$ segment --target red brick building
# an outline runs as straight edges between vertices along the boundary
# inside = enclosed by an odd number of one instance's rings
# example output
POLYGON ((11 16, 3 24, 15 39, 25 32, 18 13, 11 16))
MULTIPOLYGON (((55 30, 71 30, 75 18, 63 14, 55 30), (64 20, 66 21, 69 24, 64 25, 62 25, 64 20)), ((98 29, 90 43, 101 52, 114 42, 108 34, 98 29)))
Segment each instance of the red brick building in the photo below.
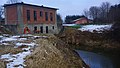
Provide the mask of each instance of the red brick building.
POLYGON ((52 8, 48 7, 35 5, 22 3, 16 3, 14 4, 6 4, 4 5, 5 11, 5 24, 8 25, 15 25, 17 26, 17 30, 15 30, 19 33, 58 33, 57 24, 56 17, 56 13, 57 9, 56 8, 52 8))

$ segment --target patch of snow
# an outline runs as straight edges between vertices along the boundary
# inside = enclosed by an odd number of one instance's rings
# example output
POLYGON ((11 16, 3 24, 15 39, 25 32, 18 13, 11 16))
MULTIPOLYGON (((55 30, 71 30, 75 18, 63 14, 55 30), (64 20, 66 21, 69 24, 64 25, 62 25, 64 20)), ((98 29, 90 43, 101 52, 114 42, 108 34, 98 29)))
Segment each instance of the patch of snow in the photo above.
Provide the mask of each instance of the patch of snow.
POLYGON ((95 30, 99 32, 99 31, 108 30, 110 29, 112 25, 111 24, 109 25, 86 25, 81 28, 80 28, 77 30, 86 31, 93 32, 95 30))
POLYGON ((22 48, 23 52, 16 54, 9 54, 11 53, 7 54, 1 55, 0 59, 4 59, 2 60, 10 62, 8 63, 7 64, 7 68, 14 68, 14 66, 17 66, 17 68, 24 68, 24 66, 26 66, 24 63, 25 60, 24 59, 25 57, 31 54, 31 49, 30 51, 31 47, 29 46, 33 46, 32 47, 36 44, 34 43, 29 43, 31 44, 23 43, 17 43, 16 46, 19 46, 24 44, 30 47, 26 48, 22 48), (24 51, 25 50, 27 51, 24 51))
POLYGON ((34 39, 39 38, 47 38, 47 36, 34 36, 34 39))
POLYGON ((36 44, 32 42, 30 43, 16 43, 16 47, 18 47, 24 45, 34 47, 36 44))
POLYGON ((1 56, 1 59, 6 59, 4 60, 10 62, 8 63, 7 64, 7 68, 14 68, 14 66, 18 65, 18 67, 16 68, 23 68, 23 66, 26 66, 24 63, 25 60, 24 59, 26 56, 31 54, 31 52, 29 51, 25 52, 24 52, 16 54, 6 54, 1 56), (12 61, 12 62, 11 63, 11 61, 12 61))
POLYGON ((23 36, 34 36, 31 34, 22 34, 24 35, 20 35, 23 36))
POLYGON ((26 38, 20 38, 17 40, 22 41, 24 41, 28 39, 26 38))
POLYGON ((63 24, 63 26, 73 26, 77 24, 75 24, 63 24))
POLYGON ((0 43, 3 45, 9 45, 11 44, 5 43, 0 43))
POLYGON ((7 34, 3 34, 4 37, 9 37, 11 35, 7 34))
POLYGON ((27 47, 29 48, 22 48, 22 50, 26 50, 27 51, 31 49, 31 47, 27 47))
POLYGON ((21 36, 17 35, 15 36, 11 36, 14 38, 19 38, 21 36))
POLYGON ((3 36, 0 36, 1 39, 3 36))
POLYGON ((34 43, 34 41, 34 40, 33 41, 33 42, 29 43, 22 43, 19 41, 26 41, 24 40, 34 39, 32 38, 33 37, 47 37, 45 36, 37 36, 27 35, 23 35, 23 36, 21 39, 20 36, 8 36, 10 37, 1 36, 2 38, 2 40, 0 40, 0 44, 6 45, 10 45, 7 43, 12 42, 13 42, 13 43, 15 46, 16 49, 17 47, 25 45, 29 47, 25 48, 22 48, 22 51, 24 51, 17 54, 9 54, 11 53, 2 55, 1 54, 0 59, 3 59, 1 60, 5 61, 9 62, 7 64, 7 68, 24 68, 24 66, 27 66, 23 63, 25 62, 24 58, 29 55, 30 55, 33 50, 30 48, 34 48, 34 46, 38 44, 34 43), (30 37, 29 39, 25 37, 30 37))
POLYGON ((16 41, 18 39, 11 37, 7 38, 3 38, 1 41, 3 42, 4 41, 16 41))

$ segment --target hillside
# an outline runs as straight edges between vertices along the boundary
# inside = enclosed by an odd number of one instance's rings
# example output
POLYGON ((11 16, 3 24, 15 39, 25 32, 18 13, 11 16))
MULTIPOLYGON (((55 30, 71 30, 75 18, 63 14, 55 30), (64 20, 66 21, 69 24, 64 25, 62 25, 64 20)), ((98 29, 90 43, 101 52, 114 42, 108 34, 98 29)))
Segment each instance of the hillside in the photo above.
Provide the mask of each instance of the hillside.
POLYGON ((27 68, 34 68, 32 67, 39 68, 81 68, 86 67, 82 60, 79 57, 72 49, 68 48, 68 44, 64 43, 64 42, 57 38, 53 35, 50 35, 48 38, 44 39, 37 39, 36 42, 38 44, 34 51, 33 51, 32 55, 29 56, 25 59, 27 60, 26 65, 27 63, 27 68))

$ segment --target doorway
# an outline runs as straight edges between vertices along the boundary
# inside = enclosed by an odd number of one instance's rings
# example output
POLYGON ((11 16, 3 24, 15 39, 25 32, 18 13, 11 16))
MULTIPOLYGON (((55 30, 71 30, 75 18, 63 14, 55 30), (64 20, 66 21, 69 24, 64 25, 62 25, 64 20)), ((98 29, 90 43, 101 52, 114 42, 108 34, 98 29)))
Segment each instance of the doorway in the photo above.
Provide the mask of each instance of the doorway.
POLYGON ((35 34, 37 30, 37 26, 35 26, 34 28, 34 32, 35 34))
POLYGON ((46 33, 48 33, 48 26, 46 26, 46 33))
POLYGON ((40 32, 43 33, 43 26, 40 26, 40 32))

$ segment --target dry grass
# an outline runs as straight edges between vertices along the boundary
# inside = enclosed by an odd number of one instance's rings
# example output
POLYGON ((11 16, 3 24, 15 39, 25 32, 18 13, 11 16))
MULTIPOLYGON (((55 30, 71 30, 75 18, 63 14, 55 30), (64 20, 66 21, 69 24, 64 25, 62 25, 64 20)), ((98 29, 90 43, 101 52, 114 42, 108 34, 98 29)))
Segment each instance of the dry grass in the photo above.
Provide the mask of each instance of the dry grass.
POLYGON ((56 39, 53 35, 52 37, 50 37, 47 39, 37 39, 36 42, 38 45, 35 49, 33 53, 31 54, 33 55, 28 56, 26 59, 26 66, 27 64, 26 68, 81 68, 83 67, 82 62, 83 61, 79 59, 81 58, 76 57, 74 53, 73 55, 73 52, 68 49, 68 48, 64 46, 64 44, 57 43, 61 40, 57 40, 57 37, 56 39), (50 40, 51 38, 51 42, 50 40))
POLYGON ((61 57, 61 52, 60 54, 59 50, 56 49, 52 44, 48 44, 48 41, 46 40, 40 39, 36 41, 40 44, 35 48, 35 50, 32 55, 27 57, 27 63, 26 61, 27 67, 25 68, 49 68, 47 67, 51 68, 55 67, 53 68, 60 68, 59 65, 62 65, 64 67, 62 68, 66 67, 63 65, 67 63, 62 62, 64 61, 62 55, 61 57))
POLYGON ((6 67, 4 62, 0 60, 0 68, 6 68, 6 67))
POLYGON ((22 50, 21 48, 14 48, 14 46, 12 46, 8 45, 10 46, 0 45, 0 55, 9 53, 14 54, 16 54, 23 51, 22 50))

